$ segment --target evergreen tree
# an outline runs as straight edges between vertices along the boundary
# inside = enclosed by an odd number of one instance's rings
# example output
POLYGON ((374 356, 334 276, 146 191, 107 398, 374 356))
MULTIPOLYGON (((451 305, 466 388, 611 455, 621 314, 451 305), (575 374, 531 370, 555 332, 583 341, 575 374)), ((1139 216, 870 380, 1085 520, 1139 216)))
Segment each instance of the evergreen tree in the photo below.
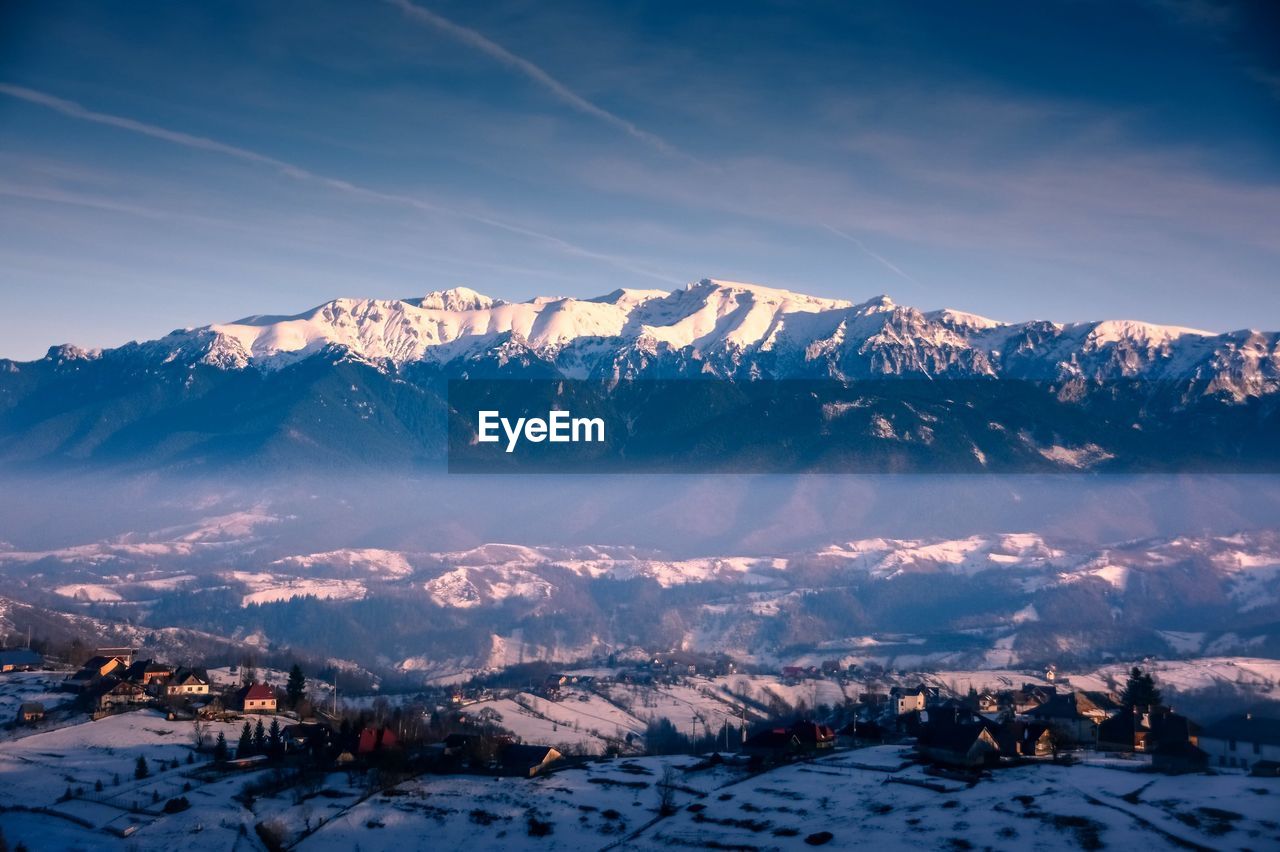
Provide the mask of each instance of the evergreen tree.
POLYGON ((268 734, 267 745, 268 743, 268 751, 272 757, 279 757, 283 752, 283 743, 280 726, 277 719, 273 719, 268 734))
POLYGON ((136 779, 141 780, 149 777, 150 771, 146 759, 144 755, 139 755, 136 764, 134 775, 136 779))
POLYGON ((214 746, 213 756, 215 762, 222 763, 226 761, 228 757, 228 744, 224 732, 219 731, 214 746))
POLYGON ((265 752, 266 746, 266 732, 262 721, 260 718, 254 727, 253 736, 253 748, 255 752, 260 754, 265 752))
POLYGON ((296 662, 292 667, 287 681, 286 690, 287 696, 291 707, 296 707, 303 698, 305 693, 306 681, 305 677, 299 665, 296 662))
POLYGON ((246 721, 241 732, 238 743, 236 753, 236 758, 241 758, 249 756, 252 752, 252 735, 250 725, 248 721, 246 721))
POLYGON ((1162 704, 1162 696, 1160 691, 1155 685, 1153 677, 1140 668, 1135 666, 1131 671, 1121 696, 1123 704, 1128 707, 1143 706, 1157 706, 1162 704))

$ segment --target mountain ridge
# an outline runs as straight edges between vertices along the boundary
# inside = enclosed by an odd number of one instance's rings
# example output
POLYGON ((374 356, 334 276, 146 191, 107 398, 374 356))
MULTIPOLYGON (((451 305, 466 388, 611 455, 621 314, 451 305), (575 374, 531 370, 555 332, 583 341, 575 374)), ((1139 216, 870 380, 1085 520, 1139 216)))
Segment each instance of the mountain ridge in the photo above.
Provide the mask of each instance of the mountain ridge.
MULTIPOLYGON (((98 351, 63 344, 35 362, 0 361, 0 463, 121 461, 151 466, 272 461, 284 463, 437 464, 448 456, 449 382, 456 379, 586 380, 604 389, 618 423, 634 422, 635 381, 718 379, 758 388, 758 379, 812 382, 818 406, 806 395, 771 405, 789 454, 779 468, 871 472, 1254 470, 1280 467, 1280 454, 1270 437, 1280 425, 1280 332, 1210 332, 1131 321, 1005 323, 951 309, 925 312, 881 296, 856 303, 745 283, 705 279, 673 292, 619 289, 591 299, 547 297, 508 303, 462 287, 403 300, 335 299, 294 316, 256 315, 98 351)), ((753 439, 735 414, 710 429, 727 468, 777 456, 769 440, 753 439)), ((650 425, 647 444, 625 448, 631 457, 681 466, 703 453, 699 429, 660 435, 650 425)), ((740 405, 750 394, 736 393, 727 402, 740 405)))
MULTIPOLYGON (((628 378, 644 372, 635 365, 672 357, 698 365, 697 373, 726 378, 860 378, 900 375, 925 377, 1004 377, 1039 380, 1147 378, 1191 380, 1205 393, 1222 392, 1238 401, 1280 389, 1280 333, 1245 329, 1219 333, 1131 320, 1002 322, 952 308, 922 311, 880 296, 858 303, 740 282, 704 279, 676 291, 620 289, 594 298, 542 297, 511 303, 462 287, 399 300, 337 298, 295 315, 252 315, 236 321, 177 330, 164 337, 103 350, 87 350, 68 344, 52 347, 44 360, 62 362, 137 355, 162 362, 196 362, 224 369, 276 369, 335 348, 369 364, 398 369, 420 361, 442 364, 476 357, 503 348, 521 350, 548 363, 567 378, 628 378), (752 362, 746 375, 739 375, 744 360, 752 362)), ((9 372, 37 362, 6 362, 9 372)))

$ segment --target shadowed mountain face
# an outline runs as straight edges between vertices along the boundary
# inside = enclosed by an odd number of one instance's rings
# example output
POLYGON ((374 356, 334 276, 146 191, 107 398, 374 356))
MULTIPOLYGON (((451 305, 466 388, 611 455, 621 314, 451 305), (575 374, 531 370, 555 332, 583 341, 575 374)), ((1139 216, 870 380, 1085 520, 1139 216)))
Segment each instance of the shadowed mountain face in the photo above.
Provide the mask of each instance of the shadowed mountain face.
MULTIPOLYGON (((926 313, 880 298, 858 305, 751 285, 705 280, 680 291, 618 291, 594 300, 544 299, 509 305, 463 289, 402 301, 337 300, 295 317, 251 317, 96 353, 60 346, 35 363, 0 362, 0 461, 11 465, 102 464, 139 468, 281 464, 434 466, 446 458, 449 379, 587 379, 611 390, 606 404, 622 420, 635 421, 634 401, 613 390, 652 380, 718 379, 745 386, 771 380, 816 382, 814 405, 771 405, 793 418, 780 427, 797 445, 782 470, 824 470, 837 458, 854 459, 848 471, 1213 470, 1239 472, 1276 468, 1280 458, 1272 437, 1280 426, 1280 334, 1244 331, 1218 335, 1133 322, 1007 324, 949 310, 926 313)), ((768 402, 735 400, 714 420, 718 451, 687 434, 648 441, 653 457, 723 453, 724 469, 745 467, 767 447, 731 425, 742 406, 769 407, 768 402)))

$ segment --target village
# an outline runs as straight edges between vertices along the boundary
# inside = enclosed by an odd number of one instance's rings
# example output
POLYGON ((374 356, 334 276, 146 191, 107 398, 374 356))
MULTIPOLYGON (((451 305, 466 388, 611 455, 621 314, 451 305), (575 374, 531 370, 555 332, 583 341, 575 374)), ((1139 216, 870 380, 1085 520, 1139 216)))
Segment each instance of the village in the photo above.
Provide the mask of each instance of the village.
MULTIPOLYGON (((653 818, 674 817, 681 791, 701 790, 672 775, 672 760, 693 760, 720 783, 833 766, 880 774, 883 782, 939 793, 997 788, 1026 772, 1135 773, 1146 778, 1217 777, 1280 796, 1280 721, 1246 711, 1201 724, 1169 707, 1152 675, 1135 666, 1115 691, 1085 676, 1081 687, 1051 668, 1000 688, 945 686, 934 676, 860 670, 831 661, 770 672, 744 671, 733 660, 675 652, 622 661, 609 659, 560 671, 542 663, 405 696, 339 695, 295 665, 288 671, 259 669, 250 661, 214 667, 176 665, 142 657, 134 648, 99 648, 75 669, 25 648, 0 650, 0 709, 8 718, 0 737, 0 774, 15 782, 0 799, 0 823, 12 848, 46 849, 34 827, 52 824, 75 837, 124 841, 141 831, 203 833, 211 829, 207 811, 216 800, 217 826, 251 848, 287 848, 334 831, 333 820, 372 802, 398 802, 393 791, 448 786, 452 796, 482 778, 516 800, 585 772, 591 788, 635 793, 639 774, 658 792, 653 818), (293 821, 276 810, 309 812, 293 821)), ((523 834, 538 837, 537 817, 528 816, 523 834)), ((634 830, 625 819, 607 826, 609 833, 634 830)), ((821 832, 797 832, 798 839, 822 843, 821 832)), ((1206 819, 1205 832, 1234 822, 1206 819)))

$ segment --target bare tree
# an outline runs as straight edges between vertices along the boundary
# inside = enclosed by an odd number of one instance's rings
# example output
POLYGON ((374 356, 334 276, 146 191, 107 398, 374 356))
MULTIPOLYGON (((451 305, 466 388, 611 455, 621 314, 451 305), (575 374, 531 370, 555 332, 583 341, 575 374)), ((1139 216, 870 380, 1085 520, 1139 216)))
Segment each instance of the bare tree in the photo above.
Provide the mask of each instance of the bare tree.
POLYGON ((674 769, 668 764, 664 768, 661 778, 657 785, 660 793, 659 812, 661 816, 669 816, 675 813, 677 809, 675 805, 675 789, 676 779, 674 769))
POLYGON ((192 723, 192 738, 197 751, 203 751, 208 737, 208 727, 206 722, 197 714, 192 723))

